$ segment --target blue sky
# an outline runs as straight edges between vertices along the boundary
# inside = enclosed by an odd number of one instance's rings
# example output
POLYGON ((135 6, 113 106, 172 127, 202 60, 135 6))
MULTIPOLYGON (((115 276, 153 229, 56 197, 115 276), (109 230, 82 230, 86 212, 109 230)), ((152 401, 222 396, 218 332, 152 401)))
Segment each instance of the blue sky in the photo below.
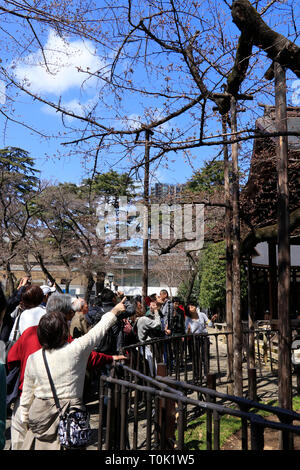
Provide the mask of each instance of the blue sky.
MULTIPOLYGON (((100 56, 92 43, 72 38, 68 43, 63 41, 53 32, 46 30, 41 36, 49 64, 50 74, 42 64, 43 60, 37 44, 29 52, 22 55, 14 65, 15 76, 21 81, 26 79, 30 90, 42 94, 52 101, 57 101, 60 96, 65 106, 79 113, 95 105, 97 98, 102 89, 101 84, 92 79, 82 85, 84 75, 78 72, 78 67, 93 71, 104 69, 107 65, 100 56)), ((1 115, 0 122, 0 146, 18 146, 30 152, 36 163, 36 167, 41 171, 41 178, 53 181, 68 181, 79 183, 81 179, 89 175, 94 163, 93 158, 83 159, 79 151, 67 157, 66 150, 60 144, 64 139, 65 130, 61 122, 61 116, 46 105, 37 101, 33 102, 31 98, 21 93, 14 105, 14 119, 25 122, 29 126, 36 127, 42 132, 53 137, 45 139, 26 128, 10 121, 8 123, 1 115), (59 139, 54 137, 61 132, 59 139)), ((220 148, 202 147, 192 153, 189 161, 183 158, 182 154, 170 155, 167 165, 152 166, 154 173, 153 182, 184 183, 192 174, 194 169, 198 169, 203 163, 216 155, 220 148)), ((107 171, 111 168, 125 172, 129 165, 125 160, 119 165, 118 147, 110 152, 102 152, 99 161, 98 171, 107 171)), ((144 103, 133 102, 129 100, 126 104, 126 113, 134 128, 134 121, 142 107, 144 103)), ((109 108, 110 101, 109 96, 106 101, 107 108, 103 108, 99 105, 101 119, 105 125, 110 121, 109 108)), ((11 68, 13 56, 7 53, 6 66, 11 68)), ((219 130, 215 121, 210 121, 212 134, 219 130)), ((227 27, 233 31, 233 41, 237 30, 232 23, 227 27)), ((258 108, 253 112, 258 116, 263 114, 262 108, 258 108)), ((66 120, 69 126, 79 125, 72 120, 66 120)), ((153 106, 159 114, 160 103, 154 103, 153 106)), ((269 66, 269 60, 261 67, 269 66)), ((247 119, 242 113, 240 119, 247 119)), ((79 135, 74 131, 73 138, 79 135)), ((248 143, 249 148, 253 145, 248 143)))
MULTIPOLYGON (((79 183, 81 179, 91 174, 93 162, 86 162, 79 156, 77 159, 75 155, 68 156, 67 154, 59 155, 59 152, 63 151, 58 140, 55 138, 45 139, 19 124, 10 122, 6 123, 2 117, 1 122, 0 147, 13 146, 20 147, 30 152, 30 154, 34 159, 37 167, 40 171, 41 178, 47 180, 63 182, 68 181, 79 183)), ((206 158, 207 160, 216 153, 210 148, 203 148, 196 153, 201 153, 200 157, 192 158, 189 162, 177 156, 172 158, 172 162, 168 164, 168 168, 164 165, 152 165, 152 183, 158 182, 175 184, 179 183, 183 183, 192 176, 193 170, 198 168, 206 158)), ((56 115, 46 112, 41 104, 37 102, 32 103, 30 99, 26 98, 27 103, 17 105, 19 115, 26 119, 28 115, 29 122, 34 122, 33 116, 37 116, 42 128, 48 131, 52 129, 54 134, 55 129, 60 129, 60 118, 56 115)), ((118 165, 112 167, 118 170, 118 165)), ((106 165, 107 172, 110 165, 106 165)))
MULTIPOLYGON (((44 34, 44 43, 45 51, 49 51, 49 63, 53 67, 50 74, 44 67, 39 65, 42 61, 39 49, 23 58, 14 64, 14 71, 17 78, 21 81, 26 79, 30 90, 45 96, 54 103, 61 96, 64 104, 70 109, 82 113, 82 106, 88 107, 93 105, 97 99, 98 88, 96 82, 92 80, 82 87, 82 74, 78 73, 77 67, 96 69, 101 68, 101 60, 95 52, 91 43, 72 39, 67 45, 52 32, 48 30, 48 36, 44 34), (68 58, 66 63, 66 49, 68 53, 68 58)), ((93 166, 93 160, 86 161, 79 155, 67 156, 65 149, 59 144, 63 139, 64 130, 61 120, 61 115, 45 104, 36 101, 22 92, 14 104, 15 110, 14 119, 21 122, 25 122, 29 127, 35 128, 47 135, 53 135, 53 138, 44 138, 40 135, 21 125, 8 121, 1 117, 0 128, 0 146, 18 146, 30 152, 36 163, 36 167, 41 171, 41 178, 53 181, 70 181, 78 183, 85 177, 89 175, 93 166), (61 139, 55 137, 58 133, 62 133, 61 139)), ((214 153, 210 147, 197 152, 198 156, 196 161, 192 156, 189 163, 179 155, 171 156, 167 168, 163 165, 152 165, 153 174, 152 182, 182 183, 192 176, 193 168, 198 168, 200 163, 214 153)), ((108 171, 111 165, 119 160, 117 152, 108 157, 106 162, 99 165, 102 171, 108 171)), ((128 113, 130 120, 135 118, 135 106, 128 104, 128 113)), ((67 123, 71 125, 75 124, 73 119, 67 119, 67 123)), ((126 162, 121 170, 126 171, 126 162)), ((118 164, 113 169, 121 169, 118 164)))
MULTIPOLYGON (((49 70, 44 66, 42 54, 38 44, 31 44, 29 50, 17 56, 12 48, 6 55, 4 65, 10 70, 12 66, 15 77, 19 82, 25 81, 26 86, 31 91, 45 97, 54 103, 60 98, 66 107, 80 114, 94 105, 101 90, 101 80, 90 79, 82 85, 86 75, 78 72, 78 68, 93 71, 106 68, 107 64, 90 41, 73 38, 64 41, 48 28, 40 32, 40 37, 48 63, 49 70)), ((13 103, 14 111, 13 117, 16 121, 25 122, 29 127, 36 128, 43 134, 54 136, 46 139, 27 128, 11 121, 6 121, 4 117, 0 117, 0 146, 18 146, 27 150, 34 159, 37 167, 41 172, 41 178, 53 181, 71 181, 77 183, 90 174, 94 163, 93 159, 83 159, 79 153, 71 156, 67 156, 67 149, 59 145, 63 140, 65 130, 61 121, 61 116, 48 106, 35 100, 20 91, 17 98, 13 103), (54 137, 61 132, 61 138, 54 137)), ((198 169, 204 161, 215 155, 216 151, 210 147, 194 151, 188 161, 180 154, 170 155, 167 165, 152 165, 153 177, 151 182, 182 183, 192 176, 194 169, 198 169)), ((120 166, 119 162, 118 147, 115 152, 101 153, 98 169, 102 171, 108 171, 110 167, 124 172, 130 165, 124 161, 120 166)), ((122 111, 132 120, 132 127, 136 126, 134 120, 139 120, 138 113, 142 116, 144 103, 128 99, 125 105, 126 109, 122 111)), ((100 109, 100 116, 106 126, 111 118, 109 111, 110 101, 108 97, 106 101, 107 108, 100 109)), ((156 113, 160 114, 160 103, 150 103, 156 113)), ((18 28, 13 22, 9 27, 13 35, 18 28)), ((67 120, 67 125, 80 125, 74 120, 67 120)), ((119 127, 122 122, 112 123, 119 127)), ((74 131, 72 138, 78 137, 74 131)), ((9 88, 6 94, 12 93, 9 88)), ((141 66, 140 74, 144 74, 141 66)), ((177 126, 181 127, 182 122, 177 126)))

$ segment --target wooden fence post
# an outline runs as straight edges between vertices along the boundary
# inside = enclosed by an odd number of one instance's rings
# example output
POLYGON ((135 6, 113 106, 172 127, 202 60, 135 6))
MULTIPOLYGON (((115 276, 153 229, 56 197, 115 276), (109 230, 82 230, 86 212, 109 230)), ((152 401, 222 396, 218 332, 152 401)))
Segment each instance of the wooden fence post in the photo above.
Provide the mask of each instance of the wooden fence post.
MULTIPOLYGON (((175 402, 172 400, 164 398, 160 398, 159 420, 160 442, 160 450, 170 450, 174 448, 175 438, 175 402)), ((157 366, 157 375, 163 377, 167 377, 167 366, 163 363, 159 363, 157 366)))
POLYGON ((254 368, 248 368, 248 387, 249 399, 255 401, 257 400, 257 382, 256 369, 254 368))
MULTIPOLYGON (((278 138, 277 151, 278 193, 278 328, 279 332, 278 336, 279 342, 278 368, 279 372, 278 380, 279 390, 279 405, 284 408, 292 409, 291 355, 291 341, 290 314, 289 310, 290 304, 290 252, 289 229, 289 197, 288 174, 288 140, 287 135, 283 135, 278 138)), ((284 133, 287 133, 286 87, 285 69, 278 63, 274 61, 275 89, 276 119, 277 131, 284 133)))
MULTIPOLYGON (((212 417, 213 413, 211 410, 207 410, 206 415, 206 434, 207 450, 212 450, 212 417)), ((209 388, 213 390, 216 390, 216 374, 208 374, 207 377, 207 388, 209 388)), ((206 397, 206 401, 214 403, 215 401, 215 397, 211 398, 209 394, 207 394, 206 397)))
POLYGON ((251 450, 260 451, 264 450, 264 429, 263 427, 260 423, 252 421, 254 422, 251 422, 251 450))

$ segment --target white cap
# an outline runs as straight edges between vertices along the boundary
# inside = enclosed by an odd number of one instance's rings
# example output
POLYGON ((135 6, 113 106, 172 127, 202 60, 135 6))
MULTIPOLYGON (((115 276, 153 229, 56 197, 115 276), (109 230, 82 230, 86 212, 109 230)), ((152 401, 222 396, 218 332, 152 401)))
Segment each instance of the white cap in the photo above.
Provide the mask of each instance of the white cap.
POLYGON ((56 288, 55 287, 51 287, 47 285, 43 285, 39 287, 42 289, 42 290, 45 296, 46 295, 50 293, 52 293, 56 291, 56 288))

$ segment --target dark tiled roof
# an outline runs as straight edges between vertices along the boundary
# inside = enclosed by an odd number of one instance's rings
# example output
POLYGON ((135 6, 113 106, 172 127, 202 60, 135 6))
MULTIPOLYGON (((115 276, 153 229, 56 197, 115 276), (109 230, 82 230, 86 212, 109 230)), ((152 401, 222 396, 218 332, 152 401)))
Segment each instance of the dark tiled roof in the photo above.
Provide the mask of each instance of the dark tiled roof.
MULTIPOLYGON (((276 151, 277 139, 272 137, 266 137, 266 139, 255 139, 248 181, 240 196, 242 222, 244 235, 249 232, 251 226, 256 229, 273 225, 277 223, 278 200, 277 199, 277 160, 276 151)), ((289 211, 291 213, 300 207, 300 137, 288 136, 288 150, 289 160, 288 167, 289 189, 289 211)), ((265 111, 264 117, 258 119, 256 123, 258 129, 268 134, 272 132, 276 132, 274 108, 270 108, 265 111)), ((300 108, 293 108, 288 114, 288 131, 295 130, 300 133, 300 108)), ((296 226, 296 231, 299 231, 296 226)))

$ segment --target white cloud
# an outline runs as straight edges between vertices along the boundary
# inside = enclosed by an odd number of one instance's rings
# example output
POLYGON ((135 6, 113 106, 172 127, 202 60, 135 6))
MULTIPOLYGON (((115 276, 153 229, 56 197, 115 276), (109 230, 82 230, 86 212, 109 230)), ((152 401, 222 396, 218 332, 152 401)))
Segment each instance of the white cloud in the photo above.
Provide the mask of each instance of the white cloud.
MULTIPOLYGON (((159 108, 153 109, 149 108, 147 112, 148 114, 147 116, 143 117, 137 114, 133 113, 128 116, 122 120, 122 124, 124 128, 128 127, 133 130, 140 128, 141 124, 144 123, 149 124, 153 122, 161 120, 164 116, 163 115, 162 110, 158 109, 159 108)), ((168 130, 170 125, 166 122, 161 125, 156 127, 156 130, 163 132, 168 130)))
MULTIPOLYGON (((76 99, 74 99, 65 102, 61 101, 61 107, 68 112, 73 113, 78 116, 84 116, 92 110, 96 103, 97 97, 92 98, 83 103, 76 99)), ((52 107, 47 105, 43 105, 41 109, 46 114, 54 116, 57 116, 57 110, 52 107)), ((74 118, 71 116, 65 115, 65 119, 71 122, 74 118)))
POLYGON ((151 184, 160 183, 164 183, 173 184, 170 180, 171 176, 169 171, 164 168, 160 167, 158 167, 151 171, 151 184))
MULTIPOLYGON (((16 78, 20 81, 25 81, 26 85, 32 92, 39 93, 49 93, 58 96, 70 89, 75 87, 79 88, 87 77, 87 74, 80 73, 77 69, 88 70, 93 73, 104 67, 104 63, 96 54, 95 49, 90 41, 77 40, 68 42, 60 37, 51 30, 44 48, 44 54, 49 70, 47 70, 42 52, 40 49, 36 52, 13 64, 14 71, 16 78)), ((95 86, 95 79, 92 78, 86 82, 87 86, 95 86)))
POLYGON ((123 119, 122 122, 124 128, 129 127, 129 129, 134 130, 140 128, 142 121, 141 117, 139 115, 132 113, 134 114, 131 114, 126 118, 123 119))
POLYGON ((5 83, 1 80, 0 81, 0 104, 5 104, 6 100, 6 87, 5 83))

